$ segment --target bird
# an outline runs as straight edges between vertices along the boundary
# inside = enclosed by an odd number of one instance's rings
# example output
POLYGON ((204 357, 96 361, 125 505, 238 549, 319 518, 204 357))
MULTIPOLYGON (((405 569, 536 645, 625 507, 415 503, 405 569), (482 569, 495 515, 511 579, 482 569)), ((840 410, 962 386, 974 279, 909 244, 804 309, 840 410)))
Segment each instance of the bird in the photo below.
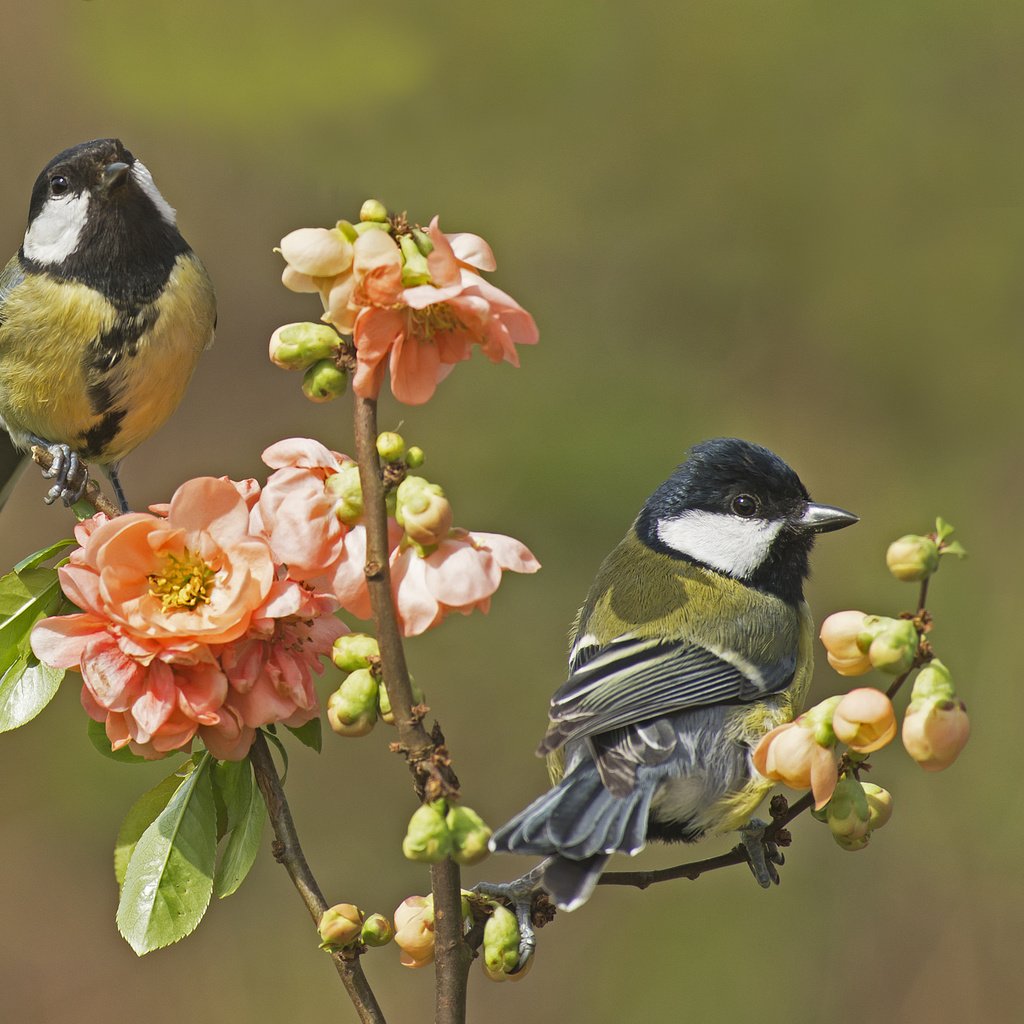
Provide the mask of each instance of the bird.
POLYGON ((547 758, 553 786, 495 832, 490 842, 493 851, 539 855, 546 859, 523 879, 539 883, 561 910, 574 910, 588 900, 612 853, 637 854, 649 840, 692 842, 709 835, 740 829, 756 879, 766 888, 779 878, 763 841, 764 823, 749 818, 773 784, 754 770, 750 755, 762 736, 800 713, 811 678, 813 622, 802 592, 815 535, 853 525, 859 517, 841 508, 812 502, 799 477, 781 458, 762 446, 736 438, 717 438, 694 445, 686 459, 648 499, 626 535, 603 562, 572 628, 568 678, 550 700, 549 724, 537 753, 547 758))
POLYGON ((100 465, 109 477, 122 512, 129 509, 117 470, 122 459, 163 425, 181 401, 202 351, 211 345, 217 318, 214 289, 205 267, 178 230, 175 211, 160 193, 148 168, 116 138, 99 138, 67 148, 49 160, 32 187, 27 227, 20 249, 0 273, 0 421, 7 432, 0 458, 0 499, 6 497, 29 449, 38 445, 51 453, 52 465, 43 475, 55 481, 44 500, 71 505, 81 498, 88 480, 86 461, 100 465))

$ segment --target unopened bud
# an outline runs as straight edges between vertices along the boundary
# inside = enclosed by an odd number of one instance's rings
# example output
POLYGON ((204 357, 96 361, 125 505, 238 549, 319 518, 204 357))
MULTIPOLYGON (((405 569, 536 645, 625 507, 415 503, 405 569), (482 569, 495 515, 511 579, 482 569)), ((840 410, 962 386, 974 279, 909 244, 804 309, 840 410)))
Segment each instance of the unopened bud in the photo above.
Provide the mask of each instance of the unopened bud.
POLYGON ((863 687, 851 691, 841 698, 833 714, 832 725, 836 738, 858 753, 870 753, 888 744, 895 737, 897 729, 895 713, 888 697, 878 689, 863 687))
POLYGON ((361 669, 351 673, 336 691, 329 696, 327 704, 327 717, 332 730, 340 735, 351 737, 358 737, 368 734, 374 727, 377 717, 377 698, 378 684, 376 679, 368 669, 361 669))
MULTIPOLYGON (((387 725, 395 725, 395 717, 386 687, 382 681, 379 688, 378 700, 380 717, 387 725)), ((422 690, 416 683, 414 679, 410 677, 410 685, 414 707, 424 701, 424 694, 422 690)))
POLYGON ((371 658, 379 657, 379 647, 377 639, 366 634, 350 633, 339 637, 335 640, 332 650, 332 660, 335 666, 344 672, 350 673, 360 669, 369 668, 371 658))
POLYGON ((869 829, 873 831, 884 826, 891 819, 893 807, 893 799, 891 793, 874 783, 865 782, 861 784, 867 801, 869 813, 869 829))
POLYGON ((368 199, 361 205, 359 217, 361 222, 386 222, 388 219, 388 212, 383 203, 375 199, 368 199))
POLYGON ((426 258, 417 245, 415 239, 409 235, 403 235, 398 239, 403 258, 402 262, 401 275, 402 282, 405 287, 412 287, 431 283, 431 277, 429 267, 426 258))
POLYGON ((492 980, 503 981, 514 971, 519 959, 519 948, 520 936, 518 923, 514 914, 502 904, 495 904, 492 914, 485 923, 483 941, 483 960, 486 973, 492 980))
POLYGON ((454 848, 452 859, 461 865, 470 865, 480 862, 489 855, 488 842, 493 832, 474 810, 462 805, 456 805, 450 809, 446 817, 446 823, 452 838, 454 848))
POLYGON ((362 221, 353 227, 359 237, 371 231, 382 231, 388 233, 390 232, 390 224, 386 221, 362 221))
POLYGON ((845 840, 858 839, 868 833, 870 813, 866 796, 860 782, 851 775, 845 775, 838 783, 827 808, 827 822, 830 830, 835 838, 845 840))
POLYGON ((938 658, 932 658, 920 671, 915 679, 911 694, 911 702, 938 701, 950 701, 956 696, 951 674, 946 666, 938 658))
POLYGON ((900 580, 910 582, 921 581, 932 575, 937 570, 939 563, 939 550, 935 541, 930 537, 908 534, 893 542, 887 549, 886 558, 887 565, 893 576, 900 580))
POLYGON ((338 519, 347 525, 353 525, 363 514, 363 499, 358 465, 352 461, 342 465, 337 472, 330 475, 325 482, 325 489, 336 501, 334 512, 338 519))
POLYGON ((415 240, 416 244, 423 256, 429 256, 434 249, 434 245, 428 233, 421 228, 417 227, 412 229, 412 236, 415 240))
POLYGON ((395 942, 402 950, 401 964, 414 969, 425 966, 433 962, 435 946, 433 896, 409 896, 396 909, 394 916, 395 932, 395 942))
POLYGON ((276 329, 270 339, 269 354, 272 362, 285 369, 305 369, 314 363, 331 357, 338 349, 342 341, 333 329, 325 324, 309 323, 290 323, 276 329))
POLYGON ((866 615, 861 611, 850 610, 835 613, 827 617, 821 626, 820 639, 826 649, 828 662, 835 671, 844 676, 859 676, 871 670, 871 663, 865 652, 859 648, 858 639, 863 630, 866 615))
POLYGON ((343 394, 347 385, 347 373, 331 359, 322 359, 311 366, 306 371, 303 379, 302 388, 303 392, 310 400, 319 403, 329 401, 343 394))
POLYGON ((954 762, 969 739, 970 724, 965 705, 959 699, 945 700, 912 701, 903 721, 902 738, 905 749, 918 764, 927 771, 940 771, 948 767, 954 762))
POLYGON ((377 451, 382 460, 389 463, 398 461, 405 452, 405 442, 401 435, 395 432, 387 431, 378 435, 376 442, 377 451))
POLYGON ((361 941, 366 945, 373 947, 379 947, 388 944, 394 936, 394 929, 390 921, 383 914, 375 913, 366 918, 360 934, 361 941))
POLYGON ((425 462, 425 455, 423 449, 417 446, 411 446, 405 454, 405 460, 406 464, 411 470, 419 467, 425 462))
POLYGON ((336 225, 336 228, 349 242, 354 243, 359 236, 353 224, 347 220, 339 220, 336 225))
POLYGON ((916 628, 909 619, 893 620, 893 624, 882 631, 872 640, 868 652, 873 667, 888 674, 901 675, 911 668, 918 649, 919 640, 916 628))
POLYGON ((833 747, 836 741, 836 737, 833 727, 833 717, 836 709, 843 699, 841 695, 835 695, 824 700, 813 706, 801 715, 799 720, 802 727, 811 731, 816 742, 823 747, 833 747))
POLYGON ((452 838, 445 820, 446 806, 443 800, 421 805, 412 815, 402 846, 403 854, 407 859, 420 862, 435 863, 442 860, 452 852, 452 838))
POLYGON ((833 833, 833 838, 837 844, 841 848, 847 851, 854 852, 862 850, 869 844, 871 832, 870 830, 861 835, 857 836, 841 836, 833 833))
POLYGON ((423 546, 436 545, 447 536, 451 528, 453 515, 451 507, 439 485, 433 484, 421 477, 407 476, 397 488, 396 518, 410 540, 423 546))
POLYGON ((363 927, 363 919, 360 910, 352 904, 343 903, 332 906, 322 913, 318 927, 319 934, 322 941, 321 948, 328 949, 345 947, 359 938, 363 927))

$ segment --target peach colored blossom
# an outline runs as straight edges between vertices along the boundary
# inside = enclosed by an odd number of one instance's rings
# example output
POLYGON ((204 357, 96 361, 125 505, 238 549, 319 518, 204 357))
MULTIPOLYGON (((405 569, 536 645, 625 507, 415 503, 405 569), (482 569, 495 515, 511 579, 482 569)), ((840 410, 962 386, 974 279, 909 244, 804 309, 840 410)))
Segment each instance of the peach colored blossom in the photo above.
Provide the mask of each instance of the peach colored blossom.
POLYGON ((435 943, 433 897, 411 896, 403 901, 395 911, 394 916, 395 933, 394 940, 402 950, 400 963, 404 966, 415 968, 426 966, 433 962, 435 943))
POLYGON ((490 599, 500 584, 503 571, 534 573, 541 567, 532 553, 520 541, 501 535, 456 529, 431 552, 423 556, 412 546, 396 547, 391 556, 392 585, 398 617, 405 636, 415 636, 438 624, 448 613, 457 612, 467 615, 477 608, 485 613, 489 609, 490 599))
POLYGON ((837 739, 859 753, 870 753, 884 747, 895 737, 897 729, 895 713, 888 697, 879 690, 869 687, 861 687, 851 691, 844 696, 834 710, 832 724, 837 739))
POLYGON ((969 739, 970 733, 970 722, 963 701, 953 700, 913 701, 905 714, 902 730, 902 739, 905 749, 916 762, 927 771, 940 771, 950 766, 957 758, 969 739))
POLYGON ((827 660, 834 670, 845 676, 855 676, 864 674, 872 669, 870 658, 858 645, 858 638, 864 629, 865 613, 854 610, 849 610, 835 613, 827 617, 821 626, 820 639, 827 652, 827 660))
POLYGON ((758 772, 767 778, 779 781, 793 789, 811 789, 815 798, 815 808, 819 809, 829 802, 838 780, 837 762, 833 751, 819 744, 815 739, 813 730, 800 717, 796 721, 779 726, 763 737, 752 755, 753 763, 758 772))

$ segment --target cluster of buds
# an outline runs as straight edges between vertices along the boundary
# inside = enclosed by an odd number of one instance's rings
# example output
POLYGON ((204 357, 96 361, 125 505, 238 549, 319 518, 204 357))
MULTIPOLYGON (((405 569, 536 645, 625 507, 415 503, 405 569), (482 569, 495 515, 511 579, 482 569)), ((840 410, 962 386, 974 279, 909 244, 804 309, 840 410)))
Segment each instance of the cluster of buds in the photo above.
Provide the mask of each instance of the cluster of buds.
POLYGON ((325 324, 298 322, 284 325, 275 330, 270 340, 269 351, 271 361, 280 368, 304 371, 302 389, 307 398, 315 402, 325 402, 344 394, 349 377, 342 358, 343 338, 330 326, 325 324))
POLYGON ((320 948, 332 952, 359 944, 378 947, 388 944, 394 936, 394 930, 390 922, 384 915, 377 913, 366 916, 354 904, 342 903, 328 908, 321 916, 318 926, 318 930, 321 940, 320 948))
POLYGON ((468 865, 478 863, 488 856, 488 842, 493 832, 473 809, 440 799, 422 804, 412 815, 402 846, 403 853, 408 860, 430 863, 436 863, 450 856, 457 864, 468 865))
POLYGON ((839 780, 831 798, 824 808, 811 812, 814 817, 827 824, 836 843, 845 850, 856 851, 864 848, 868 843, 872 832, 886 824, 892 815, 892 796, 888 791, 877 785, 859 780, 853 771, 844 774, 839 780))
POLYGON ((934 532, 924 535, 908 534, 891 543, 886 553, 887 567, 894 577, 904 582, 922 582, 937 571, 942 556, 949 555, 961 558, 967 553, 959 542, 948 540, 955 528, 938 517, 934 532))
MULTIPOLYGON (((331 729, 339 735, 350 737, 364 736, 371 732, 379 719, 392 725, 396 722, 386 688, 380 679, 380 664, 379 647, 375 638, 365 634, 347 634, 334 644, 331 657, 334 665, 346 674, 339 688, 329 696, 327 703, 327 716, 331 729)), ((423 693, 413 680, 412 685, 414 700, 420 704, 423 699, 423 693)))
POLYGON ((874 669, 893 675, 901 675, 911 668, 918 653, 920 643, 918 631, 913 621, 905 618, 896 619, 849 610, 830 615, 823 624, 820 635, 829 664, 840 674, 846 676, 860 676, 874 669))

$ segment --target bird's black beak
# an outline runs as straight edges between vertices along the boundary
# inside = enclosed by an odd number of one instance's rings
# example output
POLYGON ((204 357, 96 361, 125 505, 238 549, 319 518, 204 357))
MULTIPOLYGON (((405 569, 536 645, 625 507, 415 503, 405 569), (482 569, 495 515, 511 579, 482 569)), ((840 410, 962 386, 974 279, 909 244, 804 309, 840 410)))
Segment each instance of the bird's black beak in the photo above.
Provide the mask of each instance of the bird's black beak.
POLYGON ((831 532, 851 525, 859 521, 859 517, 843 509, 833 506, 808 502, 803 514, 796 522, 798 529, 812 533, 820 533, 831 532))
POLYGON ((122 162, 113 162, 104 168, 101 179, 101 186, 103 191, 108 194, 123 184, 126 180, 131 169, 129 164, 122 162))

